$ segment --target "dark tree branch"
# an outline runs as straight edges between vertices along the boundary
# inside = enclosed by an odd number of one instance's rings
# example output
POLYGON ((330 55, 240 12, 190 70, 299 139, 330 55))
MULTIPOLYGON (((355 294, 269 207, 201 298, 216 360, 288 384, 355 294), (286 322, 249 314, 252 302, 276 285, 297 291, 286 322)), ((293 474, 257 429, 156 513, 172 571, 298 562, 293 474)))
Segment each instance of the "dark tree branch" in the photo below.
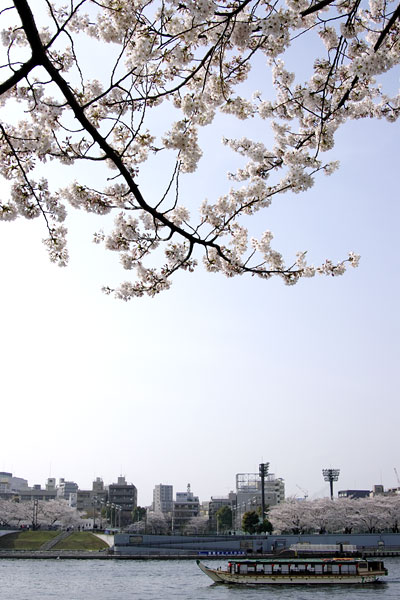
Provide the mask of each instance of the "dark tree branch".
POLYGON ((304 17, 317 11, 331 4, 335 1, 333 0, 322 0, 311 6, 300 13, 301 16, 304 17))
POLYGON ((0 95, 8 91, 17 84, 28 75, 33 68, 37 66, 37 60, 32 56, 27 62, 23 64, 21 68, 17 71, 7 80, 0 84, 0 95))
POLYGON ((380 47, 389 31, 394 24, 396 20, 396 19, 400 17, 400 3, 397 8, 388 22, 386 26, 381 33, 374 47, 374 51, 376 52, 379 48, 380 47))

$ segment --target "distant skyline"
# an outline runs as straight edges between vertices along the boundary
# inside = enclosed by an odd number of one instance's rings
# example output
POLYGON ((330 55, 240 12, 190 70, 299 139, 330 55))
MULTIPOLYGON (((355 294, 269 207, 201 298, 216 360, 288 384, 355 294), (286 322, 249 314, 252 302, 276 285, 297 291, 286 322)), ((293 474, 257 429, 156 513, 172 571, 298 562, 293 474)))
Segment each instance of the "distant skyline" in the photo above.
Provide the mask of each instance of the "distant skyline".
MULTIPOLYGON (((102 479, 105 486, 116 483, 119 477, 125 477, 127 483, 132 483, 138 488, 137 483, 126 474, 122 473, 113 477, 106 479, 100 475, 95 475, 90 481, 86 478, 84 484, 72 476, 68 477, 51 473, 42 481, 30 481, 25 475, 4 469, 0 469, 0 472, 7 472, 12 473, 13 477, 19 477, 28 480, 29 487, 39 484, 43 489, 49 478, 55 478, 57 486, 61 478, 69 481, 73 481, 78 484, 80 490, 92 489, 92 483, 98 478, 102 479)), ((138 505, 147 506, 151 505, 153 496, 152 496, 154 488, 157 484, 173 485, 174 497, 177 492, 186 491, 187 485, 190 484, 191 490, 195 495, 200 497, 200 501, 208 501, 212 496, 216 497, 225 496, 230 492, 219 493, 215 492, 206 497, 203 496, 196 487, 196 478, 194 473, 193 481, 188 481, 185 486, 177 487, 173 481, 155 481, 151 490, 142 490, 138 489, 138 498, 150 498, 143 502, 138 501, 138 505)), ((269 471, 268 475, 272 475, 277 478, 282 478, 285 482, 285 497, 294 496, 298 498, 304 498, 313 499, 321 497, 329 497, 330 493, 329 483, 324 482, 321 468, 321 486, 319 490, 311 491, 297 484, 290 484, 282 477, 274 472, 269 471), (293 489, 292 493, 288 493, 287 488, 288 485, 290 489, 293 489)), ((389 488, 400 487, 398 479, 394 469, 394 481, 390 484, 374 481, 374 483, 363 486, 345 486, 341 485, 341 473, 337 482, 334 482, 334 496, 337 497, 338 491, 348 489, 372 490, 374 485, 383 485, 386 491, 389 488)), ((234 473, 232 485, 229 491, 236 491, 235 480, 237 473, 234 473)), ((258 466, 252 471, 243 471, 251 473, 258 473, 258 466)))

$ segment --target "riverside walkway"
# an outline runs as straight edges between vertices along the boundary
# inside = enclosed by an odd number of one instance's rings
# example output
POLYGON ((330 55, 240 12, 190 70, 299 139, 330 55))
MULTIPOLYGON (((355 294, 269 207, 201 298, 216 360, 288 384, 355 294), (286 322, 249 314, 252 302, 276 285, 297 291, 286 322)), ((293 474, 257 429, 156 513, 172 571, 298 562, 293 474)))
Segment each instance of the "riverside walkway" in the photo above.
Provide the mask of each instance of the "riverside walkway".
MULTIPOLYGON (((115 554, 112 549, 99 550, 95 551, 65 550, 46 550, 40 549, 35 551, 25 550, 0 550, 0 559, 78 559, 87 560, 91 559, 100 560, 194 560, 200 556, 199 552, 189 552, 186 554, 158 554, 154 552, 150 553, 134 554, 115 554)), ((369 549, 360 551, 358 555, 366 558, 375 557, 400 557, 400 550, 369 549)), ((201 553, 202 558, 209 560, 219 560, 237 558, 235 555, 220 555, 201 553)), ((277 554, 258 554, 256 558, 271 558, 277 554)), ((255 558, 254 554, 249 554, 246 558, 255 558)), ((302 553, 298 553, 299 558, 302 553)))
MULTIPOLYGON (((90 559, 101 560, 146 560, 150 559, 155 560, 195 560, 199 556, 196 554, 180 555, 157 555, 153 554, 133 555, 128 555, 114 554, 114 552, 109 550, 91 551, 52 550, 48 551, 39 550, 35 551, 19 550, 0 550, 0 559, 77 559, 86 560, 90 559)), ((220 557, 206 557, 209 558, 222 558, 220 557)))

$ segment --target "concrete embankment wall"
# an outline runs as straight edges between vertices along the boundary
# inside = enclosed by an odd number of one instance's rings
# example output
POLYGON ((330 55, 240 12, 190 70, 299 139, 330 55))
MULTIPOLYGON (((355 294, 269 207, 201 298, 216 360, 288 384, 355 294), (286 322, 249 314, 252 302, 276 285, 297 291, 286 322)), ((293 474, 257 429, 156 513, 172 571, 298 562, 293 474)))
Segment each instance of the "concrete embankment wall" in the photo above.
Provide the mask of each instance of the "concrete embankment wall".
POLYGON ((111 547, 114 545, 114 535, 108 534, 101 534, 93 532, 95 536, 107 543, 108 546, 111 547))
POLYGON ((376 549, 395 550, 400 550, 400 534, 383 533, 381 534, 356 534, 352 535, 336 534, 315 535, 253 536, 248 535, 212 536, 167 536, 124 534, 116 534, 114 540, 114 550, 116 554, 133 555, 167 555, 215 553, 216 555, 245 553, 264 554, 287 549, 294 544, 305 543, 322 545, 347 544, 356 546, 359 551, 376 549))

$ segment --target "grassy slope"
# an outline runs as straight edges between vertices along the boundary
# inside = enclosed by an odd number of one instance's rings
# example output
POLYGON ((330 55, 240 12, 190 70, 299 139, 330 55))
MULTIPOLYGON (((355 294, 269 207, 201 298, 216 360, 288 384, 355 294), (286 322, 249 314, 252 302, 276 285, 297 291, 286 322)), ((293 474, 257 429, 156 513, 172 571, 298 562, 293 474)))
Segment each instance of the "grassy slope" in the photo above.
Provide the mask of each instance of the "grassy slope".
MULTIPOLYGON (((0 550, 39 550, 42 545, 58 535, 60 531, 23 531, 6 535, 0 537, 0 550)), ((57 550, 102 550, 108 548, 108 544, 89 532, 74 532, 69 537, 55 545, 52 549, 57 550)))
POLYGON ((54 546, 54 550, 100 550, 107 549, 108 547, 107 543, 102 540, 89 532, 74 532, 67 538, 58 543, 54 546))
POLYGON ((59 532, 55 531, 21 531, 23 532, 14 533, 3 536, 0 537, 0 549, 32 550, 37 550, 45 543, 58 535, 59 532))

